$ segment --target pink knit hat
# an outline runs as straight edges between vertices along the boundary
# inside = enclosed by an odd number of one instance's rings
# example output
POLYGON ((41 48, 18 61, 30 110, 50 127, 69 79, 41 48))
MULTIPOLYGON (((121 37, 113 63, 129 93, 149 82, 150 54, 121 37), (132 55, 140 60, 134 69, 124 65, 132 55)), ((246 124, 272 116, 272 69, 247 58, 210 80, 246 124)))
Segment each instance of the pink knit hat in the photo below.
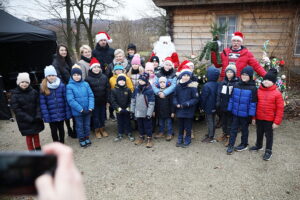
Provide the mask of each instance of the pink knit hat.
POLYGON ((132 59, 131 64, 134 65, 141 65, 141 60, 139 55, 137 54, 136 53, 132 59))
POLYGON ((150 70, 150 71, 154 71, 154 66, 152 62, 147 62, 145 66, 145 71, 150 70))

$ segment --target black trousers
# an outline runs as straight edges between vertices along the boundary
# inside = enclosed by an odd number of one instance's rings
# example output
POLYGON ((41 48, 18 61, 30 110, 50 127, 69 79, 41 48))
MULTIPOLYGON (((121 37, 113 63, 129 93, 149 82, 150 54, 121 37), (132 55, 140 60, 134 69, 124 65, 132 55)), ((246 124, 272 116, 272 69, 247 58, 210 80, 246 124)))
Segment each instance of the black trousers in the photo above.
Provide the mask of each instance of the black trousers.
POLYGON ((233 117, 231 112, 225 111, 223 112, 222 113, 222 129, 224 134, 226 135, 230 135, 232 121, 233 117))
POLYGON ((257 133, 257 137, 256 146, 260 148, 263 146, 263 138, 265 134, 266 140, 266 149, 271 150, 272 150, 273 140, 273 130, 272 126, 273 122, 269 121, 260 120, 256 120, 257 133))
POLYGON ((64 143, 65 132, 64 129, 64 121, 61 121, 57 122, 52 122, 48 123, 50 124, 51 133, 53 141, 57 141, 63 143, 64 143), (57 132, 59 132, 59 137, 57 133, 57 132))

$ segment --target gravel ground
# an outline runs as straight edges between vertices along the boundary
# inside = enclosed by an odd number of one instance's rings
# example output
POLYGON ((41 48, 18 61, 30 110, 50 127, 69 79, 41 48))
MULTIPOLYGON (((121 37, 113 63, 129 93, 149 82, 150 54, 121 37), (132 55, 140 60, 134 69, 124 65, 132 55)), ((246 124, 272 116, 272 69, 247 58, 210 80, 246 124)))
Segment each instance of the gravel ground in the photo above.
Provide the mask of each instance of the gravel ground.
MULTIPOLYGON (((86 191, 88 199, 170 199, 174 200, 181 199, 190 199, 221 200, 225 199, 240 200, 256 199, 261 200, 300 200, 300 132, 300 121, 284 121, 282 126, 276 131, 272 159, 267 162, 262 160, 262 152, 237 152, 230 156, 226 155, 226 149, 222 143, 204 144, 200 142, 206 132, 205 122, 194 122, 194 130, 196 137, 188 149, 176 148, 174 138, 170 143, 163 140, 155 140, 155 146, 151 149, 147 149, 143 146, 136 146, 127 139, 117 143, 112 142, 116 132, 116 122, 107 121, 107 130, 111 135, 106 139, 95 139, 92 133, 92 146, 85 149, 79 148, 78 141, 67 137, 65 142, 74 149, 76 164, 84 176, 86 191)), ((0 150, 26 150, 25 138, 20 136, 15 122, 0 121, 0 150)), ((40 135, 42 144, 51 143, 50 128, 46 124, 46 129, 40 135)), ((252 146, 255 141, 255 129, 252 125, 250 132, 249 142, 252 146)), ((17 197, 11 199, 33 199, 30 197, 17 197)), ((217 134, 221 133, 221 129, 217 129, 217 134)), ((240 139, 239 134, 237 144, 240 139)))

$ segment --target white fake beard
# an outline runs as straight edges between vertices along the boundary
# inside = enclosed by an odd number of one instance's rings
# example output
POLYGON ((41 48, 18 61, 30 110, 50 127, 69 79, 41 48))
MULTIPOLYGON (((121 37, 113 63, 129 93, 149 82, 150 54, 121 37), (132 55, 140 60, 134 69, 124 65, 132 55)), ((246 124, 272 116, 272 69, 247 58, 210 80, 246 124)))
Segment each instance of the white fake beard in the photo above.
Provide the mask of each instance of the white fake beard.
POLYGON ((175 51, 176 53, 175 47, 173 43, 164 44, 158 41, 154 44, 154 47, 153 52, 154 52, 156 56, 158 56, 161 63, 165 60, 166 57, 170 57, 175 51))

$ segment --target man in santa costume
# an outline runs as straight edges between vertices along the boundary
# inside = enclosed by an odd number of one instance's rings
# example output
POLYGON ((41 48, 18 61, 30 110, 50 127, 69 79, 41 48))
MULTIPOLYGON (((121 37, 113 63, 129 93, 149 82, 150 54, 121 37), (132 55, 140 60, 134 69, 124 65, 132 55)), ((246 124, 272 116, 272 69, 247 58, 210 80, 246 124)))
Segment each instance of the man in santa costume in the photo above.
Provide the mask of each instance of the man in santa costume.
POLYGON ((159 40, 158 41, 154 43, 154 48, 150 57, 151 60, 151 57, 156 56, 158 57, 161 63, 163 63, 167 57, 171 57, 173 64, 174 62, 174 66, 176 69, 179 65, 179 58, 177 53, 176 52, 174 43, 171 41, 171 37, 169 36, 160 36, 159 40))
POLYGON ((109 64, 113 62, 114 57, 114 53, 115 49, 109 47, 108 43, 111 43, 112 41, 112 40, 109 35, 105 32, 98 32, 95 37, 96 45, 95 49, 92 52, 92 57, 95 57, 101 63, 102 73, 105 74, 106 74, 106 70, 109 64))
POLYGON ((243 45, 242 46, 244 37, 242 33, 240 32, 235 32, 232 37, 231 42, 232 42, 232 46, 228 48, 224 49, 221 55, 222 64, 218 64, 215 52, 212 52, 211 56, 213 64, 218 68, 222 67, 221 73, 220 75, 220 79, 223 80, 225 76, 225 71, 226 67, 230 64, 232 64, 236 66, 237 70, 236 77, 240 77, 242 69, 249 65, 250 66, 252 67, 257 74, 263 77, 266 73, 264 69, 255 58, 251 52, 244 46, 243 45))

